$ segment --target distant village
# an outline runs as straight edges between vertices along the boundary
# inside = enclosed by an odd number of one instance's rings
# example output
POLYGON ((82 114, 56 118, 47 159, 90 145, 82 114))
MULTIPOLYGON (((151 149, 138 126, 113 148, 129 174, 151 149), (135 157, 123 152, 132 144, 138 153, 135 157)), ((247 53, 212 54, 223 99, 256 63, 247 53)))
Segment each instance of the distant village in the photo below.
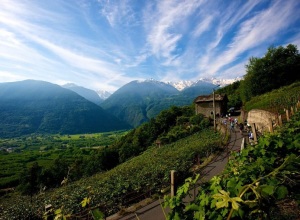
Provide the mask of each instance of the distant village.
POLYGON ((8 148, 0 147, 0 152, 5 152, 10 153, 14 152, 14 148, 10 147, 8 148))

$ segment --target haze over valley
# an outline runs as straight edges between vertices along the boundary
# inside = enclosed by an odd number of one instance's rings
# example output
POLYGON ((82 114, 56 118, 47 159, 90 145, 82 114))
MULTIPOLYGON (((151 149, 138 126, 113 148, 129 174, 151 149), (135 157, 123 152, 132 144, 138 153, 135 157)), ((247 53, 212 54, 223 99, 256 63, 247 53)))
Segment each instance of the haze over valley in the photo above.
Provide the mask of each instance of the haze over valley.
MULTIPOLYGON (((199 80, 193 83, 185 81, 173 84, 161 82, 152 79, 143 81, 135 80, 123 86, 105 99, 101 98, 96 91, 72 84, 68 84, 61 86, 42 81, 30 80, 6 83, 0 83, 0 100, 1 104, 0 109, 1 124, 0 137, 13 137, 35 133, 48 134, 65 134, 88 133, 121 130, 136 127, 156 116, 163 110, 168 108, 174 105, 178 106, 191 105, 195 97, 199 95, 210 94, 215 86, 216 81, 210 80, 199 80)), ((224 82, 229 81, 217 81, 217 83, 224 82)))

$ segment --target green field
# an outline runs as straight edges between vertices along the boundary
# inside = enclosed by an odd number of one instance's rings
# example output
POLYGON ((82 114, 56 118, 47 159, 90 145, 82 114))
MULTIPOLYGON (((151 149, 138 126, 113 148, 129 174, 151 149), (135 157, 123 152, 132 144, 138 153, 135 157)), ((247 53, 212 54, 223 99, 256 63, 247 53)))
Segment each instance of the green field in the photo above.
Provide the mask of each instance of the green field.
POLYGON ((44 168, 48 168, 54 165, 54 161, 59 158, 62 158, 67 161, 73 161, 79 158, 87 159, 97 151, 102 149, 107 146, 108 146, 119 138, 127 133, 126 131, 119 131, 117 132, 111 132, 88 134, 66 135, 33 135, 10 139, 0 139, 0 189, 11 187, 15 187, 19 182, 19 178, 22 171, 31 167, 34 162, 36 162, 44 168))

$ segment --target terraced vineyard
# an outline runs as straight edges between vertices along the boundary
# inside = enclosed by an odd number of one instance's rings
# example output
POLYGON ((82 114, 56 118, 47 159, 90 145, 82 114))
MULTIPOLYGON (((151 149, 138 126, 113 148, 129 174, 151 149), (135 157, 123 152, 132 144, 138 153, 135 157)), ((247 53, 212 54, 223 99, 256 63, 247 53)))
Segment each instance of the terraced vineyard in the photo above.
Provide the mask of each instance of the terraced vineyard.
POLYGON ((211 130, 205 130, 171 144, 165 145, 159 148, 153 146, 140 155, 122 164, 107 172, 95 175, 89 178, 84 178, 79 181, 68 184, 55 190, 42 192, 30 198, 29 196, 13 196, 1 204, 1 213, 3 217, 5 209, 5 215, 9 220, 23 216, 33 219, 41 219, 43 215, 45 206, 51 204, 55 210, 63 207, 62 212, 73 215, 84 212, 84 210, 81 206, 81 201, 85 198, 90 198, 90 207, 99 207, 106 215, 111 214, 119 210, 122 206, 126 206, 137 200, 131 200, 138 195, 148 193, 148 195, 158 193, 169 184, 170 179, 170 170, 176 169, 183 179, 191 174, 189 171, 195 159, 198 155, 203 158, 209 153, 218 150, 222 144, 222 137, 211 130))

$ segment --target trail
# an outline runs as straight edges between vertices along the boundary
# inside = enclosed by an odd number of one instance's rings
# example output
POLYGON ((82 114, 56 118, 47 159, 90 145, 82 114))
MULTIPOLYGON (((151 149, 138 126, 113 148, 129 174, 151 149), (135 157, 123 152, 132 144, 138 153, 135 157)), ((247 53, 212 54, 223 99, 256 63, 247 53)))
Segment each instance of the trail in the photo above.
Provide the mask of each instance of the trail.
MULTIPOLYGON (((226 147, 226 149, 214 157, 214 159, 206 166, 202 169, 200 173, 200 177, 199 181, 202 182, 208 181, 210 179, 214 176, 220 174, 224 169, 228 161, 231 152, 240 150, 242 142, 243 136, 239 131, 238 128, 235 128, 234 131, 230 131, 230 140, 226 147)), ((115 215, 105 218, 108 220, 130 220, 134 219, 145 220, 165 220, 166 218, 164 215, 161 204, 164 200, 157 200, 152 203, 146 206, 141 208, 135 212, 122 217, 115 215)), ((197 189, 191 193, 193 194, 197 194, 197 189)), ((186 198, 185 202, 193 199, 191 198, 186 198)), ((166 214, 168 211, 168 209, 165 209, 166 214)))

